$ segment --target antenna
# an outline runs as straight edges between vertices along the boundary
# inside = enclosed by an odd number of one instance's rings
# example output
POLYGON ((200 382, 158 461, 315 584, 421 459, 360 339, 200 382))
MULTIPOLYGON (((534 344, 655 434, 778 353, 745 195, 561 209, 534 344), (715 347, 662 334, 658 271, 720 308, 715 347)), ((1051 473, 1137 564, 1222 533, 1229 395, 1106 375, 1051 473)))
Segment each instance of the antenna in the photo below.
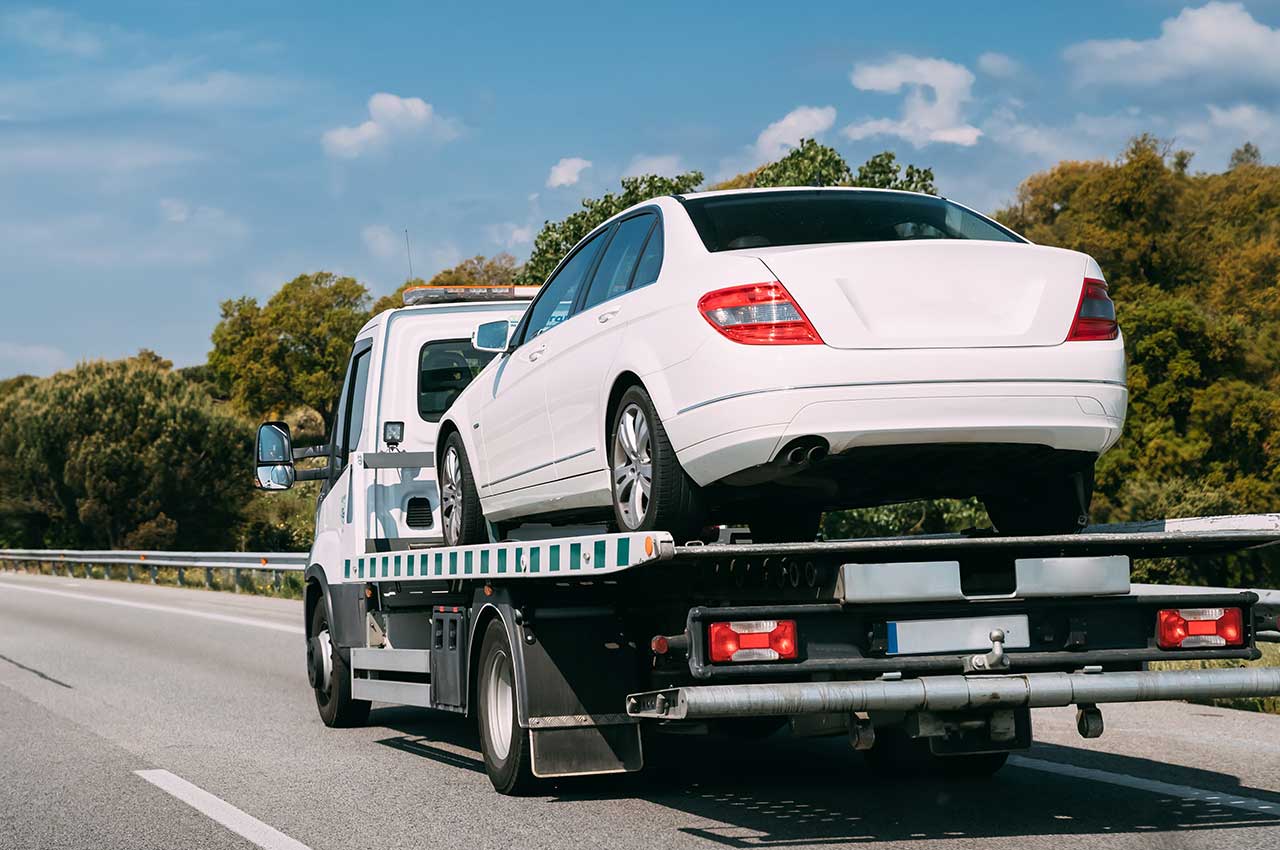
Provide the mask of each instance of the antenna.
POLYGON ((409 279, 413 279, 412 257, 411 252, 409 233, 408 228, 405 229, 406 245, 406 252, 408 261, 409 275, 409 279))

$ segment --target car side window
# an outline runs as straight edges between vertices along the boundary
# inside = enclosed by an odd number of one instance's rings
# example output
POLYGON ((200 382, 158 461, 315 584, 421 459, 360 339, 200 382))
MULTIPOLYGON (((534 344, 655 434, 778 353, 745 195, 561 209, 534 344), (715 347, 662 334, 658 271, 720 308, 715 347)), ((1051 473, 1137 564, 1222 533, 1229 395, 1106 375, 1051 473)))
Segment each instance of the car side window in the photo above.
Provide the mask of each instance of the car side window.
POLYGON ((529 341, 565 320, 570 314, 602 243, 606 231, 602 231, 587 242, 544 284, 536 299, 529 308, 522 337, 521 344, 529 341))
POLYGON ((582 309, 587 309, 626 292, 637 262, 656 217, 650 213, 625 219, 617 226, 613 237, 605 251, 589 286, 582 309))
POLYGON ((664 245, 662 220, 658 220, 655 224, 643 249, 635 270, 630 287, 634 289, 653 283, 657 280, 662 265, 664 245))

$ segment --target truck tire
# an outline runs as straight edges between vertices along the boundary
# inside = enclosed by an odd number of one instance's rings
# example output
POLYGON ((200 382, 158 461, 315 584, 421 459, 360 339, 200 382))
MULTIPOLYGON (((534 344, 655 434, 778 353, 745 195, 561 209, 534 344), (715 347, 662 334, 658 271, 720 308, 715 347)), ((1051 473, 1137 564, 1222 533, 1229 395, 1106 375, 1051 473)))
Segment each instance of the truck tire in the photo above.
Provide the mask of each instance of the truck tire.
POLYGON ((632 386, 623 393, 609 423, 608 457, 611 473, 611 490, 614 521, 620 532, 663 530, 670 532, 679 544, 700 537, 704 528, 706 515, 701 489, 682 469, 648 393, 641 386, 632 386))
POLYGON ((949 781, 980 780, 989 778, 1004 766, 1009 756, 1008 752, 994 752, 939 756, 932 753, 927 739, 910 737, 900 726, 876 728, 876 740, 872 749, 863 751, 864 758, 877 775, 898 779, 936 778, 949 781))
POLYGON ((344 728, 362 726, 367 722, 371 703, 365 700, 354 700, 351 695, 351 676, 349 666, 337 648, 331 641, 325 601, 321 598, 313 613, 307 654, 309 679, 312 685, 319 714, 327 727, 344 728), (329 665, 325 666, 326 654, 329 665))
POLYGON ((461 436, 455 430, 447 438, 441 457, 439 476, 441 496, 441 524, 445 545, 453 546, 485 543, 489 541, 475 483, 461 436))
POLYGON ((478 669, 477 698, 481 750, 488 775, 495 789, 506 796, 527 794, 535 785, 531 764, 529 733, 519 725, 516 700, 518 691, 513 654, 504 624, 496 617, 488 625, 483 636, 478 669))
POLYGON ((1094 482, 1093 470, 1091 465, 1087 470, 1045 479, 1035 479, 1021 482, 1000 494, 983 497, 983 501, 994 528, 1003 536, 1034 536, 1050 534, 1075 534, 1087 527, 1094 482))

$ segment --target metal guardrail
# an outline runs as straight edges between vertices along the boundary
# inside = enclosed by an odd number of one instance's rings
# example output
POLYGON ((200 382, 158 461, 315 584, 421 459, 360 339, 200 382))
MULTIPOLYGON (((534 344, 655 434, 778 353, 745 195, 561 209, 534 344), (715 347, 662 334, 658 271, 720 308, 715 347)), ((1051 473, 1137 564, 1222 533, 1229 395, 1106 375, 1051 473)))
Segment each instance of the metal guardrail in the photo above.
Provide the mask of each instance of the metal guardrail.
POLYGON ((204 587, 213 587, 213 570, 230 570, 233 577, 233 588, 237 593, 242 589, 242 571, 271 572, 274 587, 279 590, 283 573, 304 571, 307 566, 308 552, 203 552, 147 550, 80 550, 12 549, 0 551, 0 561, 18 571, 45 564, 51 565, 56 575, 59 565, 64 566, 67 577, 75 577, 75 567, 84 566, 83 578, 93 578, 93 567, 102 566, 105 579, 112 579, 112 567, 123 565, 127 581, 136 581, 140 568, 152 584, 157 583, 158 568, 176 568, 178 585, 186 585, 186 570, 203 570, 204 587))

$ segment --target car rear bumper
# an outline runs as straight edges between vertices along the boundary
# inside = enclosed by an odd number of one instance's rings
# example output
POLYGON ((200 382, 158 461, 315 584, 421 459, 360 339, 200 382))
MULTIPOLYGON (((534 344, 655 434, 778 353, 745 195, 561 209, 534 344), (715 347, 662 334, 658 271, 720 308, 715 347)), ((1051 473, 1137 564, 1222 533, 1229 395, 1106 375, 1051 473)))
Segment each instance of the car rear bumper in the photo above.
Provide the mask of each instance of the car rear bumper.
POLYGON ((833 455, 864 447, 949 444, 1011 444, 1044 446, 1057 450, 1101 454, 1120 437, 1127 404, 1127 389, 1120 383, 1108 381, 920 381, 874 385, 854 384, 815 385, 738 393, 691 405, 664 424, 684 470, 703 487, 742 471, 770 463, 791 440, 812 435, 826 440, 833 455))

